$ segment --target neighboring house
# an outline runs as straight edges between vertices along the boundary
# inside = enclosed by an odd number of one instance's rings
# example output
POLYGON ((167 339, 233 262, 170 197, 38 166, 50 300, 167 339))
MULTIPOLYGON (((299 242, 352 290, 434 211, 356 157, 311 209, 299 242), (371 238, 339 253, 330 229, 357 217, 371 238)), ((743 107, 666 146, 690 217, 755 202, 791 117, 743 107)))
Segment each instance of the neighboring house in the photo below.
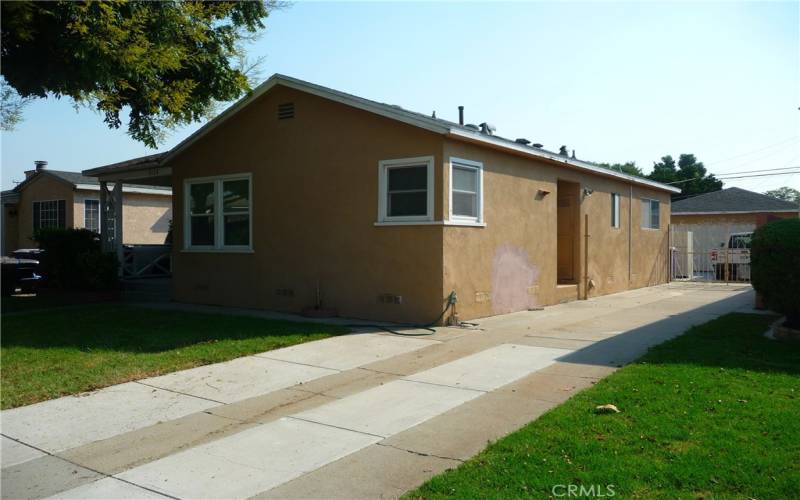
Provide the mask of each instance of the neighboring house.
MULTIPOLYGON (((38 228, 84 228, 100 232, 100 187, 97 178, 84 176, 77 172, 59 171, 47 168, 47 162, 36 162, 36 169, 26 172, 26 179, 11 190, 2 192, 2 251, 3 255, 20 248, 37 247, 32 238, 38 228)), ((172 214, 171 188, 164 187, 125 185, 124 190, 124 217, 123 238, 125 244, 163 244, 167 235, 172 214)))
POLYGON ((466 125, 419 114, 277 74, 156 161, 138 167, 122 163, 83 172, 100 180, 157 183, 174 188, 173 298, 178 301, 298 312, 318 303, 347 317, 427 323, 439 318, 452 290, 458 293, 457 312, 461 319, 482 317, 615 292, 667 282, 670 195, 678 189, 622 173, 495 135, 491 125, 466 125))
POLYGON ((679 232, 691 231, 693 236, 693 248, 697 253, 719 248, 720 244, 726 241, 731 233, 735 233, 753 231, 756 227, 772 220, 784 218, 797 218, 800 214, 800 208, 797 204, 739 188, 733 187, 708 193, 676 201, 672 205, 672 218, 673 230, 679 232))

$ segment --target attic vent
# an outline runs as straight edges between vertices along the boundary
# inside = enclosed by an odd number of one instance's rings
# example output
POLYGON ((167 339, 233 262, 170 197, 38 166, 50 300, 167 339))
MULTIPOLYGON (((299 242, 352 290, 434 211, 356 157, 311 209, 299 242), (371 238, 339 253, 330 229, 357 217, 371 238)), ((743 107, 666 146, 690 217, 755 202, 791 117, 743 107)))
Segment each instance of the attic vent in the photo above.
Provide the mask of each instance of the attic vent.
POLYGON ((295 110, 294 103, 284 103, 278 105, 278 120, 289 119, 294 118, 295 114, 295 110))

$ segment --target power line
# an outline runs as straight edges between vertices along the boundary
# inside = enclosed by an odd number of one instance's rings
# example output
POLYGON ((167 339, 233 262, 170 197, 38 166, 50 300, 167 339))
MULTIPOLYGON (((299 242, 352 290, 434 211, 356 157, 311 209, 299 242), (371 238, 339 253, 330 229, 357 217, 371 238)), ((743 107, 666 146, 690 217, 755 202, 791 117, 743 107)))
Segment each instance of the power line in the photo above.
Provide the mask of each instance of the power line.
MULTIPOLYGON (((771 169, 767 169, 748 171, 733 172, 726 174, 714 175, 715 179, 723 180, 750 177, 758 177, 772 175, 780 175, 798 173, 798 171, 786 172, 781 171, 800 168, 800 164, 796 166, 786 167, 771 169), (741 174, 755 174, 760 173, 757 175, 738 175, 741 174), (761 173, 762 172, 770 172, 768 173, 761 173)), ((693 178, 670 182, 665 183, 669 185, 684 183, 705 178, 703 177, 696 177, 693 178)))
POLYGON ((790 143, 800 139, 797 135, 770 145, 764 147, 759 149, 754 150, 737 155, 722 159, 706 163, 708 165, 719 163, 746 156, 760 152, 781 145, 785 145, 785 143, 790 143))
POLYGON ((781 172, 761 174, 755 174, 723 178, 722 180, 726 180, 746 178, 755 177, 773 176, 780 175, 787 175, 800 173, 800 169, 795 171, 787 172, 781 172))
POLYGON ((784 170, 788 170, 796 168, 800 168, 800 164, 796 166, 786 167, 777 168, 763 169, 747 171, 731 172, 718 174, 711 174, 718 178, 725 177, 725 176, 742 174, 768 172, 784 170))

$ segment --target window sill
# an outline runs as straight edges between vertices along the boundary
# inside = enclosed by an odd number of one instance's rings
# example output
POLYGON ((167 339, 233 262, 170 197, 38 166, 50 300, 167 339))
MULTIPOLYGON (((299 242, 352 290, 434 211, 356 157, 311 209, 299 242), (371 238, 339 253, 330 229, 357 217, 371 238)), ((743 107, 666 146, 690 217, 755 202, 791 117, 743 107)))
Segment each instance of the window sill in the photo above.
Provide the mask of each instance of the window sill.
POLYGON ((251 248, 232 249, 216 248, 185 248, 180 250, 180 252, 185 253, 202 253, 225 254, 253 254, 254 250, 251 248))
POLYGON ((433 225, 452 226, 475 227, 486 227, 486 223, 470 221, 459 221, 451 220, 443 221, 391 221, 375 222, 373 225, 377 227, 390 226, 418 226, 433 225))
POLYGON ((453 226, 474 227, 482 227, 480 228, 486 227, 486 223, 482 222, 466 220, 447 220, 443 221, 443 225, 448 226, 453 226))

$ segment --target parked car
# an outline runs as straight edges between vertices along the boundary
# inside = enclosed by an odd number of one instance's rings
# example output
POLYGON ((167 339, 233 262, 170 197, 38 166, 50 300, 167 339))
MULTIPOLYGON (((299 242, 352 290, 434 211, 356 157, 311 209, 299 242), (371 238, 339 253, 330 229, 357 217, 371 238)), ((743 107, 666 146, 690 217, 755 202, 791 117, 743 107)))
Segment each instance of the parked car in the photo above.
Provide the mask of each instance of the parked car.
POLYGON ((7 296, 12 294, 19 290, 23 292, 31 292, 35 291, 43 279, 40 267, 40 258, 43 252, 38 249, 21 249, 11 253, 11 256, 3 256, 1 261, 2 273, 2 295, 7 296))
POLYGON ((751 248, 752 232, 740 232, 738 233, 731 233, 727 241, 720 244, 720 250, 712 250, 710 254, 710 259, 714 267, 716 280, 729 280, 733 281, 750 279, 751 248))

